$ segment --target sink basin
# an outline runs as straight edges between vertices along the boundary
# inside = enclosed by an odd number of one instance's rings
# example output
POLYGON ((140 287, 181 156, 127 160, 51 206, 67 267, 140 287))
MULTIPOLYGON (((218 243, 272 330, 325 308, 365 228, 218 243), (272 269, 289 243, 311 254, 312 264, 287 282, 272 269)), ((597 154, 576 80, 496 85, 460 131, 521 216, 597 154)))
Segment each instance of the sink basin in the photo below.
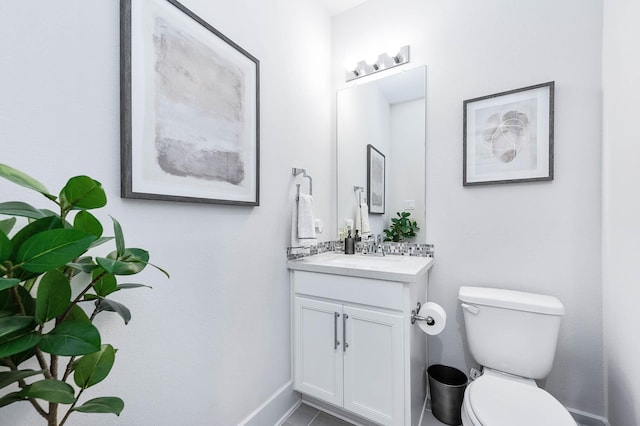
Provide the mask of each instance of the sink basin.
POLYGON ((294 260, 288 262, 289 269, 361 277, 406 282, 414 282, 420 274, 427 271, 433 265, 433 259, 426 257, 393 255, 379 256, 363 255, 359 254, 351 255, 330 252, 294 260))
POLYGON ((331 265, 350 267, 361 267, 376 268, 385 267, 385 265, 396 264, 404 261, 404 256, 389 255, 385 256, 357 255, 333 254, 333 255, 322 261, 331 265))

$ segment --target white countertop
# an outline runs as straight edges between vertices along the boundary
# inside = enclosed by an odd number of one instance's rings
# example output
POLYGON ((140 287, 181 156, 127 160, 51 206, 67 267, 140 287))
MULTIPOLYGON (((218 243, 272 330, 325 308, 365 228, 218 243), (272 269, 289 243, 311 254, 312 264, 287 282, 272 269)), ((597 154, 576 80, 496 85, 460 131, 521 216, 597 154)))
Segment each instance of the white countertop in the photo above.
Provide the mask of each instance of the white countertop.
POLYGON ((315 272, 338 275, 342 275, 402 282, 415 282, 433 266, 434 258, 415 256, 389 255, 383 256, 374 256, 357 254, 353 255, 347 255, 340 253, 329 252, 321 254, 314 255, 288 261, 288 268, 292 270, 315 272))

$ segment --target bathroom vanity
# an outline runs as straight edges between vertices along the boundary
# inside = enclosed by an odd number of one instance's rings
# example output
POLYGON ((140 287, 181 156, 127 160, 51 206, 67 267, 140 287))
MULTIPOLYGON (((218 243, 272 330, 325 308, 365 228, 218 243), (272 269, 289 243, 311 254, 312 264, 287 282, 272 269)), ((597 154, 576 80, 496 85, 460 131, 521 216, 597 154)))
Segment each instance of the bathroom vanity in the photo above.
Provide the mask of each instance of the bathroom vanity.
POLYGON ((311 402, 319 401, 382 425, 418 425, 425 396, 426 335, 411 323, 412 310, 427 299, 428 270, 433 266, 433 258, 412 256, 383 256, 346 255, 331 252, 289 261, 292 302, 292 327, 293 377, 294 389, 302 393, 304 398, 311 402))

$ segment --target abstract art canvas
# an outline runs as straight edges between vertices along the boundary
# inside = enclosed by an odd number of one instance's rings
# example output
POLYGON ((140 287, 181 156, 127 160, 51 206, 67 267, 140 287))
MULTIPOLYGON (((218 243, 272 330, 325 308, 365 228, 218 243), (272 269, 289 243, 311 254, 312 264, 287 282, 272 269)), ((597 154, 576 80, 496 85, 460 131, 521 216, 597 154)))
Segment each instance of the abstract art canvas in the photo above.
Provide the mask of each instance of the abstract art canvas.
POLYGON ((464 101, 463 135, 463 185, 467 186, 472 185, 553 180, 554 82, 541 84, 464 101))
POLYGON ((176 0, 151 0, 141 1, 121 0, 121 19, 122 197, 255 206, 259 204, 259 61, 176 0))
POLYGON ((372 145, 370 143, 367 147, 367 183, 369 206, 369 213, 376 214, 384 214, 385 210, 385 172, 386 174, 385 156, 372 145))

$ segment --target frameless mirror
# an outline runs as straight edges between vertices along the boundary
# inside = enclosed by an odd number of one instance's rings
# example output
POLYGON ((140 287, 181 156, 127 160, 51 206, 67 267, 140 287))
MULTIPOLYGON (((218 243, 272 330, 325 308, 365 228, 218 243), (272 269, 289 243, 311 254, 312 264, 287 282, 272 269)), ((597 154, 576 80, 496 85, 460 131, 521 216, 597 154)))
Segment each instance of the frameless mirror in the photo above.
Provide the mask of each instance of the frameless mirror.
POLYGON ((397 217, 396 212, 409 212, 420 228, 416 237, 409 242, 426 243, 426 233, 424 228, 426 217, 425 200, 426 98, 426 67, 420 67, 367 82, 359 82, 338 92, 337 103, 337 221, 339 228, 353 221, 355 227, 359 201, 368 203, 370 232, 374 235, 382 234, 384 229, 389 227, 391 218, 397 217), (368 158, 368 151, 375 154, 368 158), (360 187, 362 191, 353 188, 360 187))

